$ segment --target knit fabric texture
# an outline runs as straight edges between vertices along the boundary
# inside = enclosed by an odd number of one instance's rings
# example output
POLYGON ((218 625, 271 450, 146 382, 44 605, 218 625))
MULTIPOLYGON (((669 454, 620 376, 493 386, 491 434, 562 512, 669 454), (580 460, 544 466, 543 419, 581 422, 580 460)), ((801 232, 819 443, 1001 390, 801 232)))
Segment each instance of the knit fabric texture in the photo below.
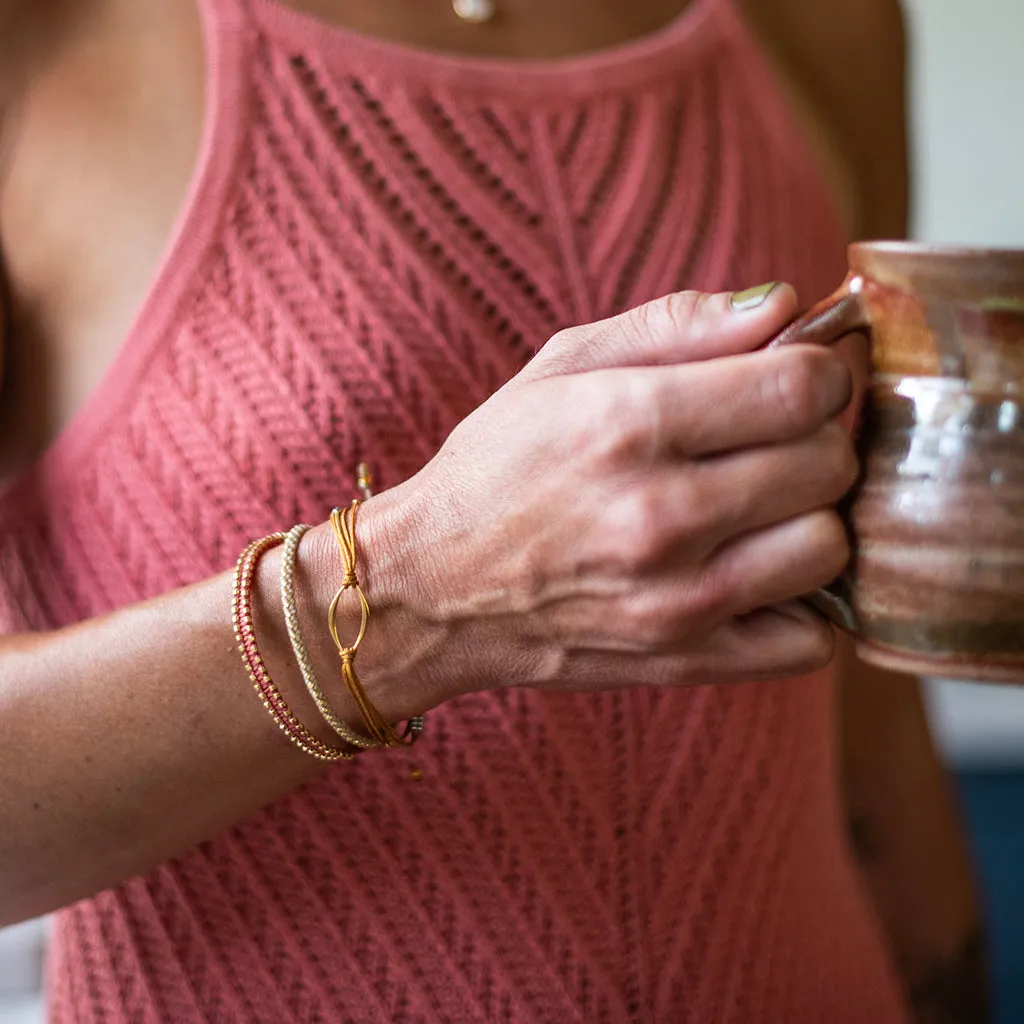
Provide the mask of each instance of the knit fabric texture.
MULTIPOLYGON (((844 271, 843 230, 757 46, 729 0, 699 0, 658 34, 596 54, 535 64, 430 54, 327 25, 268 0, 203 0, 208 76, 205 142, 179 222, 147 301, 98 391, 36 465, 0 497, 0 629, 43 630, 74 622, 228 569, 248 540, 302 521, 317 522, 350 497, 354 466, 369 459, 383 488, 409 477, 433 455, 452 428, 521 367, 551 334, 680 288, 727 290, 774 278, 794 281, 808 303, 837 285, 844 271)), ((49 1013, 57 1024, 550 1024, 903 1023, 905 1014, 883 939, 847 849, 837 792, 833 681, 825 674, 785 683, 557 696, 528 691, 477 694, 437 709, 418 748, 333 766, 309 785, 156 871, 58 913, 49 973, 49 1013)))

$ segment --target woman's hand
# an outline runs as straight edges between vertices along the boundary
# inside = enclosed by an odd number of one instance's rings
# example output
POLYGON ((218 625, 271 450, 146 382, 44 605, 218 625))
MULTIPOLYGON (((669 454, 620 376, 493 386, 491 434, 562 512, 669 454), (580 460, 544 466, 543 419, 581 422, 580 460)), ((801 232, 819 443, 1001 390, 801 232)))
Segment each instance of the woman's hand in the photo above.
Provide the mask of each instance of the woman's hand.
MULTIPOLYGON (((566 330, 553 338, 527 368, 458 427, 436 457, 413 479, 366 505, 367 543, 388 545, 404 602, 445 642, 445 694, 517 684, 566 689, 592 689, 644 684, 687 684, 796 675, 827 664, 833 653, 833 630, 794 598, 836 578, 849 558, 846 532, 832 505, 850 489, 858 472, 854 450, 836 418, 851 400, 850 373, 833 352, 811 347, 758 351, 796 312, 793 290, 780 286, 756 310, 734 311, 728 295, 676 294, 604 322, 566 330)), ((415 658, 428 661, 441 650, 439 642, 417 648, 415 658)))
MULTIPOLYGON (((553 339, 524 371, 458 427, 438 455, 416 477, 368 501, 359 516, 360 573, 374 611, 358 665, 371 697, 389 721, 400 721, 469 690, 516 685, 585 689, 650 683, 687 684, 799 673, 827 662, 834 646, 830 628, 791 599, 837 575, 848 557, 844 532, 831 507, 855 478, 854 453, 833 418, 849 398, 849 376, 833 354, 823 350, 754 351, 795 312, 792 291, 779 288, 758 311, 732 312, 726 296, 676 295, 608 322, 567 331, 553 339)), ((311 777, 321 766, 289 744, 254 695, 235 646, 230 616, 231 572, 62 630, 0 638, 0 925, 51 910, 146 870, 232 824, 311 777)), ((321 675, 341 713, 352 715, 323 616, 342 572, 330 525, 310 531, 300 550, 295 598, 321 675)), ((279 547, 261 559, 255 590, 255 624, 267 668, 300 719, 330 739, 298 675, 282 619, 279 547)))

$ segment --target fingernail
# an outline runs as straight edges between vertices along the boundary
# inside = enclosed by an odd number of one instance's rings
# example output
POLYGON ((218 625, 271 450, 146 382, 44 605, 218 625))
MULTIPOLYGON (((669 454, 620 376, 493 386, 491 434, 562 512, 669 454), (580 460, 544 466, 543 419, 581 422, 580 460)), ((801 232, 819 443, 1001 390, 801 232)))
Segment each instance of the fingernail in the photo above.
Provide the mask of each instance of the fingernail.
POLYGON ((733 311, 738 312, 745 312, 761 307, 775 289, 778 283, 773 281, 748 289, 734 293, 731 297, 730 303, 733 311))

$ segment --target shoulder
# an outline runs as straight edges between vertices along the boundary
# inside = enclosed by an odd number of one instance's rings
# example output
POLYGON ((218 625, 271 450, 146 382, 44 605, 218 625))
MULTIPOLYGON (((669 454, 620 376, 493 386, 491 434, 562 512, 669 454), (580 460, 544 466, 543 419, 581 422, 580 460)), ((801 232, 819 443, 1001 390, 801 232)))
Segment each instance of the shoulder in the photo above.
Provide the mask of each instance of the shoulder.
POLYGON ((826 124, 857 187, 855 230, 862 237, 902 234, 906 228, 907 206, 906 71, 906 28, 900 0, 738 0, 746 18, 826 124))
POLYGON ((878 45, 898 44, 903 31, 904 19, 900 0, 816 0, 739 0, 747 16, 768 28, 773 26, 795 47, 811 46, 825 58, 825 49, 833 53, 856 52, 869 58, 878 45))

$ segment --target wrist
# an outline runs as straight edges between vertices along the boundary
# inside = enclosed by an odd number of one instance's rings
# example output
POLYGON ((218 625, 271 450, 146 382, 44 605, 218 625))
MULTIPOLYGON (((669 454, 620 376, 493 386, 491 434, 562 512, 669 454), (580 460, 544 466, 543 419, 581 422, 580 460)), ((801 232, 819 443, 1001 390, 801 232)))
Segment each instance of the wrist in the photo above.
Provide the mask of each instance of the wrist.
MULTIPOLYGON (((450 629, 430 612, 430 582, 424 578, 423 540, 418 535, 417 524, 397 495, 388 491, 361 504, 356 529, 357 573, 371 610, 365 635, 358 652, 358 673, 367 694, 388 721, 399 722, 424 713, 465 691, 458 677, 457 661, 449 657, 450 629)), ((296 572, 297 594, 301 619, 307 624, 309 651, 329 693, 348 704, 341 681, 339 656, 328 631, 327 610, 342 581, 343 565, 336 539, 329 522, 311 529, 300 546, 296 572)), ((358 605, 354 593, 343 595, 336 616, 341 643, 354 641, 359 627, 358 605)))

